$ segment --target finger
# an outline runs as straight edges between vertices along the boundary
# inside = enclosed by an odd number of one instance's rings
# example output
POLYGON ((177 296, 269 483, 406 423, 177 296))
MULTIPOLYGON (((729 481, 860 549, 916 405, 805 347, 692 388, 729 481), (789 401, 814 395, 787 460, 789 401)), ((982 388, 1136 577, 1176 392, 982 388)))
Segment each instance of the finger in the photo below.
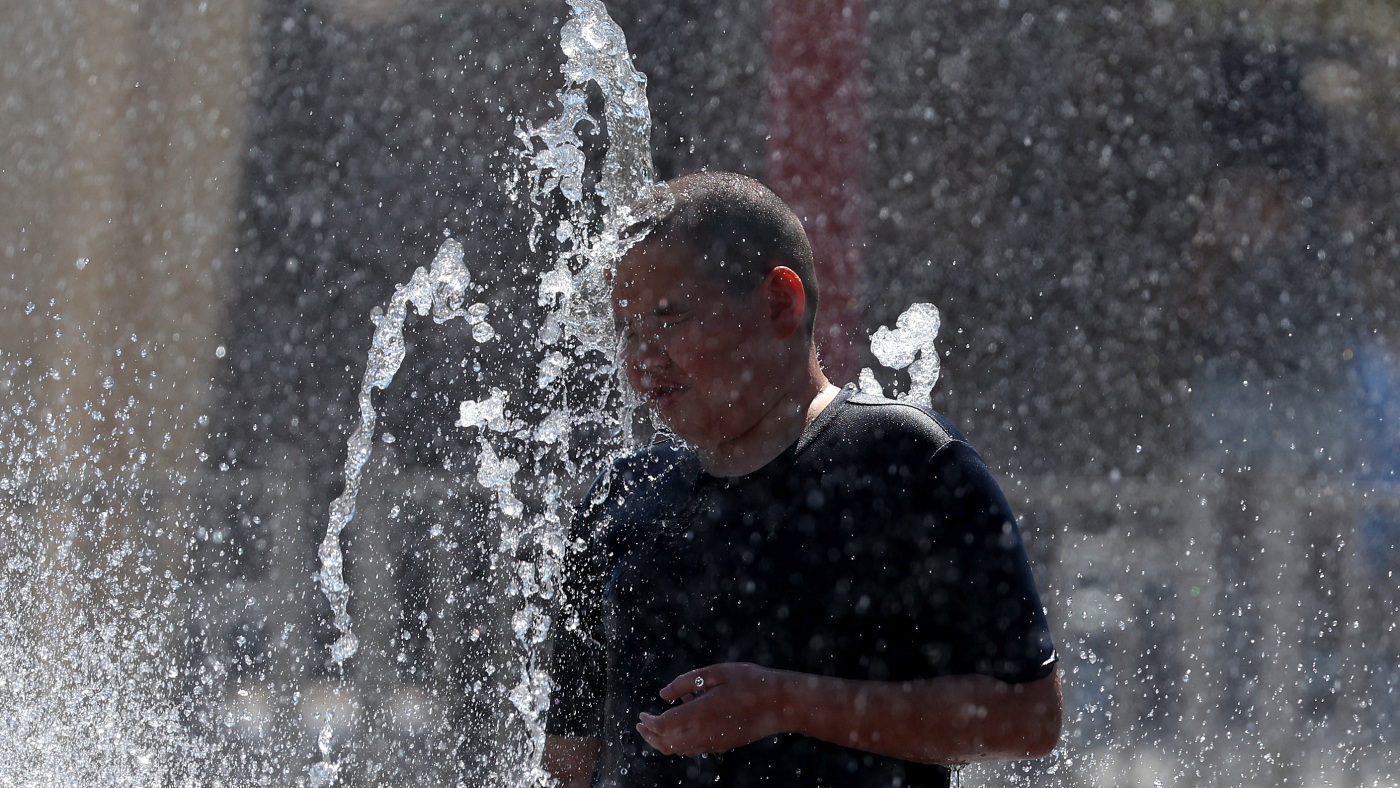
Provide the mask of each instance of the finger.
POLYGON ((664 721, 660 720, 658 715, 654 715, 647 712, 641 712, 639 715, 639 724, 644 727, 649 731, 655 734, 661 733, 664 725, 664 721))
POLYGON ((660 732, 639 722, 636 728, 638 733, 648 745, 659 752, 669 755, 682 755, 691 756, 703 754, 711 751, 704 742, 694 741, 678 733, 672 734, 660 732))
POLYGON ((639 715, 639 720, 637 724, 638 731, 650 742, 652 738, 658 737, 659 733, 655 726, 655 717, 644 712, 639 715))
POLYGON ((701 668, 682 674, 661 690, 660 695, 664 700, 671 702, 680 699, 689 694, 696 694, 715 685, 717 680, 712 676, 707 675, 708 668, 701 668))
POLYGON ((658 716, 642 712, 639 716, 639 722, 636 727, 637 731, 648 744, 662 753, 671 754, 677 754, 680 731, 671 721, 663 719, 664 715, 658 716))
POLYGON ((669 750, 664 747, 664 739, 650 729, 644 724, 639 722, 635 727, 638 733, 647 744, 658 751, 669 754, 669 750))
POLYGON ((673 737, 691 724, 687 714, 682 714, 683 708, 675 707, 658 715, 654 715, 646 712, 641 712, 639 716, 640 723, 656 736, 665 737, 673 737))

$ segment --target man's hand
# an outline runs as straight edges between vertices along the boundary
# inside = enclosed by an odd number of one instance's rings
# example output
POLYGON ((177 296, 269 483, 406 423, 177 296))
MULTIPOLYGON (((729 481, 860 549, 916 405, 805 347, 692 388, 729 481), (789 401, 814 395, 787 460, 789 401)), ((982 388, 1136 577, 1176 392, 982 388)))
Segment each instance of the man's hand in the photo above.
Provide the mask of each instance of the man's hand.
POLYGON ((723 663, 684 673, 660 691, 661 699, 680 704, 657 716, 642 712, 636 729, 646 742, 662 753, 692 756, 726 751, 784 731, 785 679, 791 674, 746 663, 723 663))
POLYGON ((1043 757, 1055 747, 1062 724, 1062 698, 1058 673, 1023 684, 1009 684, 981 675, 959 675, 907 682, 860 681, 782 671, 745 663, 723 663, 684 673, 661 691, 663 700, 681 703, 659 715, 641 714, 637 730, 647 743, 665 754, 696 755, 726 751, 780 733, 791 732, 882 755, 926 763, 959 764, 981 761, 1043 757))

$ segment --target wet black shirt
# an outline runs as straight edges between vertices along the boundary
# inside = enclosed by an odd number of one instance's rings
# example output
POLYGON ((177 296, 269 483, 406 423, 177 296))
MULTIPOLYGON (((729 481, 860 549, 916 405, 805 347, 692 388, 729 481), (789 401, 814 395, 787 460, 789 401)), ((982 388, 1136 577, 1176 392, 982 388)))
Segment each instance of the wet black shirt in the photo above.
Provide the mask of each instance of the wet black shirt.
POLYGON ((796 735, 778 736, 703 759, 661 755, 634 732, 639 711, 663 712, 659 690, 683 672, 717 663, 736 661, 848 679, 895 681, 974 673, 1018 683, 1043 678, 1053 670, 1054 651, 1014 517, 983 461, 941 417, 919 408, 852 392, 848 387, 805 431, 799 441, 763 468, 745 477, 721 479, 702 472, 693 451, 670 441, 620 460, 598 480, 575 519, 565 587, 568 605, 556 615, 549 733, 603 740, 597 784, 605 786, 752 785, 947 786, 948 770, 886 758, 796 735))

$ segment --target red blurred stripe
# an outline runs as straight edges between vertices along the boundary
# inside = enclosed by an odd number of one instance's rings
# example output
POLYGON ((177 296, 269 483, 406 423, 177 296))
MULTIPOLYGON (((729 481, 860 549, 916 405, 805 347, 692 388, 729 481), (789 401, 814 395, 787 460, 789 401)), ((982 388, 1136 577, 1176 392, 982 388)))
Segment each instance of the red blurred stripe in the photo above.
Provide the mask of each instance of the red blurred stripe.
POLYGON ((866 139, 865 126, 868 0, 772 0, 768 97, 769 158, 767 175, 770 186, 801 215, 814 248, 822 291, 822 304, 818 322, 818 340, 827 372, 836 383, 854 380, 859 357, 854 344, 860 325, 860 263, 866 139))

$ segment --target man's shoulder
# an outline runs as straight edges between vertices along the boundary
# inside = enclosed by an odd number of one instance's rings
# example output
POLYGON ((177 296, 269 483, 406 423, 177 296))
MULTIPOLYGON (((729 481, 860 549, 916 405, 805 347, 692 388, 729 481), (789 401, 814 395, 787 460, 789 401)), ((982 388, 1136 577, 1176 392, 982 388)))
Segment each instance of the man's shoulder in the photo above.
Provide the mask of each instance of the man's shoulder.
POLYGON ((864 439, 880 443, 892 441, 903 443, 916 443, 936 451, 951 442, 966 442, 965 437, 947 417, 927 406, 887 398, 883 396, 856 390, 846 399, 845 407, 838 415, 836 425, 844 440, 864 439))
POLYGON ((698 458, 690 447, 672 438, 662 438, 646 446, 618 456, 600 473, 582 502, 578 513, 586 520, 599 521, 631 520, 638 515, 665 509, 676 501, 685 499, 699 470, 698 458))
POLYGON ((651 486, 677 476, 693 476, 698 469, 698 459, 693 449, 672 436, 662 436, 645 446, 615 458, 609 471, 615 480, 631 485, 651 486))

